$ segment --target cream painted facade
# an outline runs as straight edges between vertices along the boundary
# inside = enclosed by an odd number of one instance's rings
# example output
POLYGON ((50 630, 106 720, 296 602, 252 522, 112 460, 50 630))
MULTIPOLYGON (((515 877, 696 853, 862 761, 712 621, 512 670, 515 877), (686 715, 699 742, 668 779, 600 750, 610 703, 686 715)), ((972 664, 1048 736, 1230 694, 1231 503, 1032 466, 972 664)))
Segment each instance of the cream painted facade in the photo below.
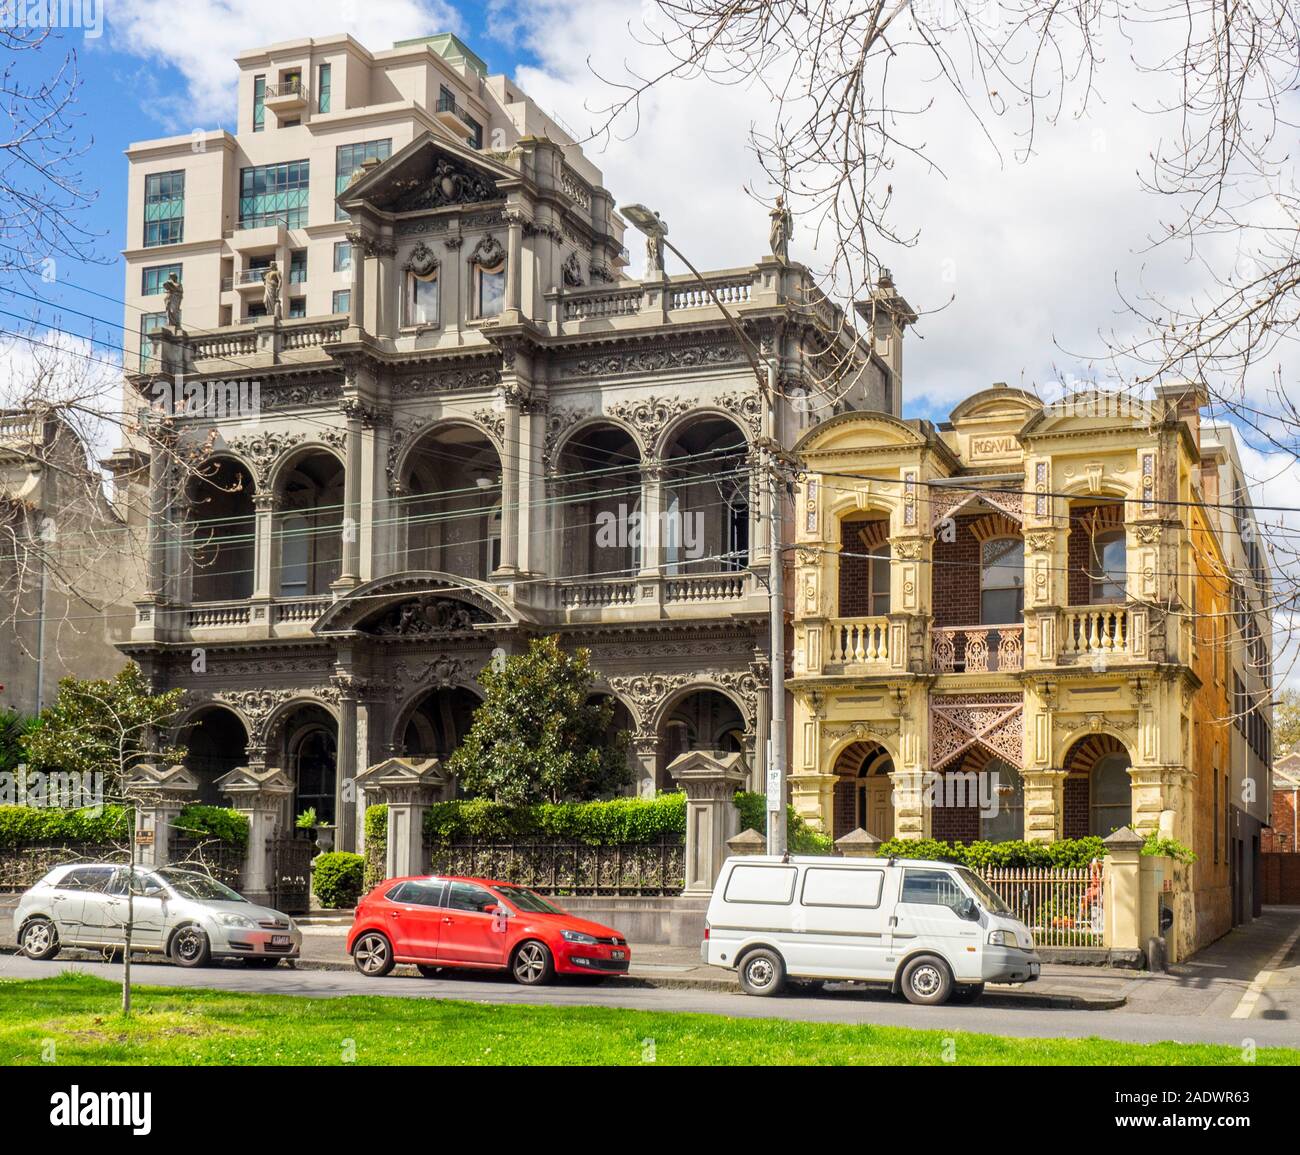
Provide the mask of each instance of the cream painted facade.
MULTIPOLYGON (((1131 826, 1194 845, 1194 797, 1217 787, 1214 766, 1198 764, 1192 735, 1202 683, 1193 669, 1192 622, 1198 611, 1190 513, 1202 500, 1201 397, 1192 389, 1166 388, 1152 403, 1084 393, 1047 405, 1019 390, 996 386, 962 402, 944 425, 866 413, 841 414, 810 430, 795 449, 806 470, 797 500, 793 678, 792 802, 806 819, 837 836, 861 826, 877 837, 1050 841, 1131 826), (958 789, 964 775, 986 776, 996 809, 958 789)), ((1228 666, 1240 661, 1241 639, 1224 630, 1228 666)), ((1231 432, 1219 427, 1207 441, 1219 451, 1231 432)))

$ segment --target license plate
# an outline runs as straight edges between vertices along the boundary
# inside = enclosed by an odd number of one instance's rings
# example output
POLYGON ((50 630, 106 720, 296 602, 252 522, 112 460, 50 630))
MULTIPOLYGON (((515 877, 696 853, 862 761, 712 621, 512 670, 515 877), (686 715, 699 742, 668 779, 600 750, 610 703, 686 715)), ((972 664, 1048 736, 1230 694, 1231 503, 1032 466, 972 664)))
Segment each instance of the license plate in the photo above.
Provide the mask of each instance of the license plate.
POLYGON ((622 950, 611 950, 611 958, 615 960, 622 960, 626 958, 626 953, 622 950))
POLYGON ((291 939, 289 935, 273 935, 270 940, 272 946, 289 946, 291 943, 291 939))

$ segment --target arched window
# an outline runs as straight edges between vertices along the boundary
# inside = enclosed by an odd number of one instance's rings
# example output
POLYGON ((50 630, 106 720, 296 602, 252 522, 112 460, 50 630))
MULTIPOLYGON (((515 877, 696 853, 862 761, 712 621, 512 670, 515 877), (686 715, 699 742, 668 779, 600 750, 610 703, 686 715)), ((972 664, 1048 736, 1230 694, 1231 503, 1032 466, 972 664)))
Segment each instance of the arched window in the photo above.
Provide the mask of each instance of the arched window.
POLYGON ((499 315, 503 309, 506 281, 506 252, 498 240, 490 235, 484 237, 475 248, 470 257, 472 276, 472 310, 474 318, 487 318, 499 315))
POLYGON ((333 734, 323 727, 312 727, 298 736, 292 750, 292 764, 296 786, 294 814, 297 815, 310 808, 314 809, 320 822, 333 823, 335 816, 336 741, 333 734))
POLYGON ((1092 539, 1090 566, 1090 600, 1092 604, 1124 602, 1127 563, 1126 552, 1126 535, 1124 529, 1114 529, 1098 534, 1092 539))
POLYGON ((1024 834, 1024 797, 1022 776, 1016 768, 1004 762, 994 761, 989 764, 985 773, 995 777, 992 796, 998 805, 995 813, 991 807, 981 813, 981 838, 994 842, 1023 840, 1024 834))
POLYGON ((999 537, 983 541, 981 548, 981 610, 980 624, 1006 624, 1019 622, 1023 616, 1024 602, 1024 540, 1017 537, 999 537))
POLYGON ((405 311, 405 325, 410 326, 437 326, 440 322, 440 292, 438 268, 436 264, 429 272, 422 275, 413 270, 407 272, 405 311))
POLYGON ((1123 826, 1130 825, 1132 820, 1132 795, 1129 771, 1130 761, 1127 753, 1111 753, 1098 760, 1090 773, 1090 833, 1104 838, 1123 826))

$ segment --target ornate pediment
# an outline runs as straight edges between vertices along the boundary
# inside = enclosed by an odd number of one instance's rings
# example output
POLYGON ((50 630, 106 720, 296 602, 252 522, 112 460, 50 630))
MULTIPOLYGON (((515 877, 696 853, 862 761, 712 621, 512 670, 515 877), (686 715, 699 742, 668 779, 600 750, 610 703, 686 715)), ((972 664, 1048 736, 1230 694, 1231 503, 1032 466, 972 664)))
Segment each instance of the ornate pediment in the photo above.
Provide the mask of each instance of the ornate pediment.
POLYGON ((429 163, 422 165, 408 163, 405 170, 394 175, 387 185, 377 189, 370 199, 379 207, 391 212, 402 213, 482 203, 502 199, 494 179, 485 172, 446 154, 429 157, 429 163))
POLYGON ((436 635, 471 630, 475 625, 493 622, 494 618, 480 607, 454 598, 431 595, 408 599, 390 607, 361 629, 379 636, 413 636, 436 635))

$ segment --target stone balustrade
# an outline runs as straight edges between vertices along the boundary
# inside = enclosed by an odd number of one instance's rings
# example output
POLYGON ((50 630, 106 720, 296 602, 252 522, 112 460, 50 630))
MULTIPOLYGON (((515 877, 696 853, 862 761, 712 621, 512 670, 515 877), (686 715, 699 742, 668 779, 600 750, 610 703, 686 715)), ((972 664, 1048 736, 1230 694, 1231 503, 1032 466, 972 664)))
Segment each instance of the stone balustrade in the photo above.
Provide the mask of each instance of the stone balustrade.
POLYGON ((869 617, 865 618, 835 618, 828 623, 825 655, 826 663, 834 665, 888 665, 890 653, 889 648, 890 621, 885 617, 869 617))

